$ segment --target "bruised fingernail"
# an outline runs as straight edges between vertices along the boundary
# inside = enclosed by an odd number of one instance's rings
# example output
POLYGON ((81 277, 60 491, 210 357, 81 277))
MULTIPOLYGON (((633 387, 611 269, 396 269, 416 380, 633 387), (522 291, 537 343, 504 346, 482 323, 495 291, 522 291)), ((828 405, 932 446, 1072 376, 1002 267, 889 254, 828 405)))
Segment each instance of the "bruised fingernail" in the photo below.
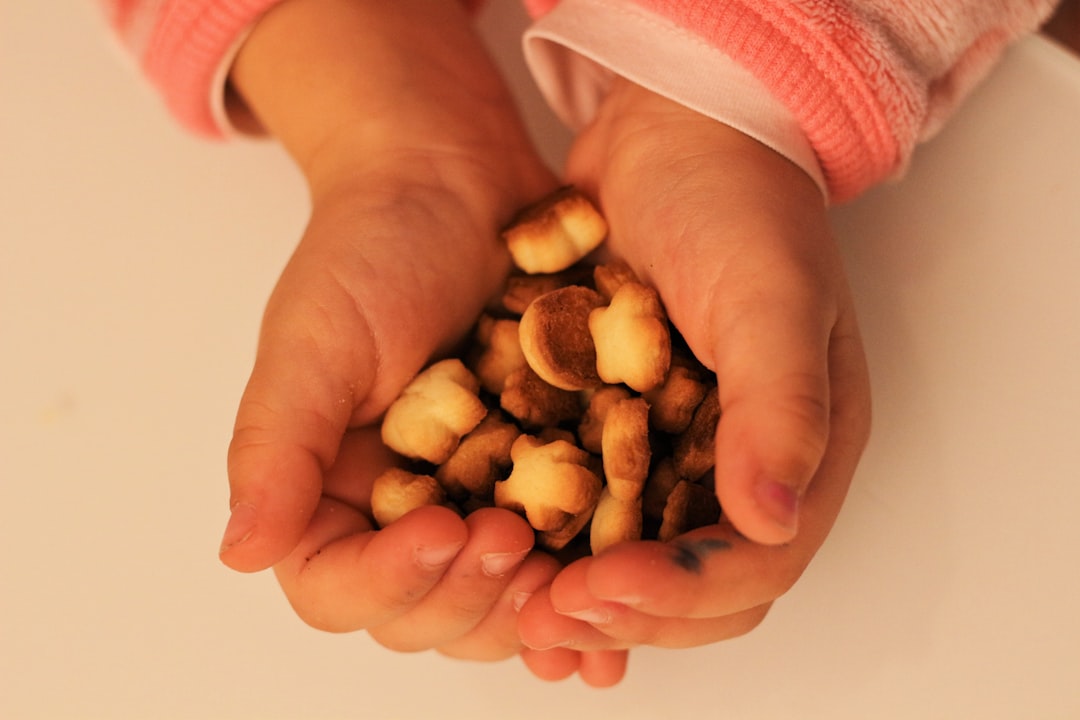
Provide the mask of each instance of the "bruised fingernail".
POLYGON ((519 611, 532 596, 532 592, 522 591, 518 591, 513 594, 512 599, 513 605, 515 612, 519 611))
POLYGON ((452 544, 431 547, 427 546, 419 546, 414 549, 414 558, 418 565, 429 570, 435 570, 449 564, 457 555, 465 543, 456 543, 452 544))
POLYGON ((488 553, 481 555, 481 568, 483 573, 490 577, 500 577, 508 573, 520 564, 528 554, 529 550, 527 549, 519 552, 488 553))
POLYGON ((614 620, 611 611, 602 607, 595 607, 577 611, 567 612, 561 612, 562 615, 594 625, 604 625, 609 624, 614 620))
POLYGON ((794 532, 797 528, 798 514, 800 499, 799 494, 794 488, 775 481, 768 480, 758 483, 755 489, 758 503, 777 525, 790 532, 794 532))
POLYGON ((219 553, 223 553, 232 548, 239 545, 249 539, 253 533, 256 522, 256 512, 254 506, 244 503, 237 503, 231 509, 231 513, 222 537, 219 553))

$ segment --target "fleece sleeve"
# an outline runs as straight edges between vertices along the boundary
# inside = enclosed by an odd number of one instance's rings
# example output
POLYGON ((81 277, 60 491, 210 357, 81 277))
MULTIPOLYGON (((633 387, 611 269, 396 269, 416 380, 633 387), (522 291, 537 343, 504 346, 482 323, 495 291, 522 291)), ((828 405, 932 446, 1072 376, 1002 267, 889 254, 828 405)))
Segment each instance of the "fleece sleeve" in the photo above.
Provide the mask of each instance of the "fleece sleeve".
MULTIPOLYGON (((250 29, 262 15, 283 0, 97 0, 116 35, 137 63, 148 80, 162 96, 168 109, 181 125, 193 132, 207 137, 223 137, 231 128, 225 113, 226 81, 231 62, 250 29)), ((482 0, 458 0, 473 12, 482 4, 482 0)))
POLYGON ((98 0, 114 31, 149 81, 161 94, 168 109, 181 125, 195 133, 210 137, 220 137, 227 133, 228 123, 225 116, 225 87, 228 68, 248 30, 262 14, 282 0, 98 0))
POLYGON ((538 83, 557 113, 574 126, 587 122, 612 73, 623 74, 653 90, 731 124, 773 146, 813 174, 816 167, 833 203, 848 200, 876 183, 903 172, 915 145, 933 135, 988 71, 1011 41, 1035 30, 1051 14, 1057 0, 561 0, 525 0, 537 22, 525 37, 526 53, 538 83), (637 30, 613 43, 610 34, 633 27, 637 30))

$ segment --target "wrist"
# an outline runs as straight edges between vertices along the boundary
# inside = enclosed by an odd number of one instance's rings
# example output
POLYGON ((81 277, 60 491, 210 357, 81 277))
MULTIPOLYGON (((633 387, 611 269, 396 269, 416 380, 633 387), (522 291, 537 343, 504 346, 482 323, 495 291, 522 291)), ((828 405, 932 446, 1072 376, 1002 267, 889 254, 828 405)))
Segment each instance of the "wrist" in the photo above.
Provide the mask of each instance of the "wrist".
POLYGON ((825 209, 825 200, 821 188, 809 172, 779 152, 738 129, 696 111, 622 77, 616 77, 590 126, 575 145, 570 158, 570 178, 605 178, 610 182, 629 181, 652 168, 666 167, 676 163, 700 176, 716 175, 717 187, 746 187, 748 195, 763 199, 783 193, 788 200, 825 209))
POLYGON ((238 53, 229 82, 260 124, 284 145, 314 188, 336 184, 358 168, 368 167, 375 157, 420 154, 432 149, 452 155, 502 147, 503 155, 520 156, 529 145, 513 104, 460 2, 439 0, 286 0, 258 21, 238 53))

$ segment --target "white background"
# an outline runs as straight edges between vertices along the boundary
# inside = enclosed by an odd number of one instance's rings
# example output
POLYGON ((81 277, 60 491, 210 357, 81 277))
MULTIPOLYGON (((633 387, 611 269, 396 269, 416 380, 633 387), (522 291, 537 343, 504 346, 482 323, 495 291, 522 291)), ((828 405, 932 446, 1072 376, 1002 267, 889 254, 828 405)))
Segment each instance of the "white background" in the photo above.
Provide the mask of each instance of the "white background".
MULTIPOLYGON (((856 292, 875 382, 875 434, 835 532, 803 578, 755 633, 733 642, 689 651, 636 651, 624 684, 605 691, 535 681, 517 661, 484 666, 382 650, 362 634, 331 636, 309 629, 294 617, 269 574, 238 575, 217 564, 216 549, 227 511, 224 455, 236 402, 249 370, 261 307, 304 223, 307 209, 301 180, 271 143, 211 144, 179 132, 117 52, 90 5, 6 1, 0 8, 0 661, 0 718, 643 718, 1080 718, 1080 286, 1080 61, 1042 40, 1030 40, 1013 51, 942 136, 921 150, 907 178, 835 213, 856 292)), ((567 145, 524 77, 516 41, 525 20, 515 3, 495 3, 481 23, 521 92, 535 131, 556 163, 567 145)))

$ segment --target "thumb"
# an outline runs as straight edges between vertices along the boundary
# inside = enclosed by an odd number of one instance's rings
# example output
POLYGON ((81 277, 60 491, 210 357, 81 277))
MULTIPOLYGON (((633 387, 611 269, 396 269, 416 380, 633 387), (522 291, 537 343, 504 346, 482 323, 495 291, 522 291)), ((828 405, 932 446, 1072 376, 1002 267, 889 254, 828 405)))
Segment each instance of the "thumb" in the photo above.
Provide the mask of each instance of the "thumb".
POLYGON ((720 320, 712 356, 718 380, 721 415, 716 434, 716 489, 722 508, 735 527, 751 540, 771 544, 788 542, 797 534, 800 502, 823 458, 829 440, 830 412, 828 350, 832 313, 811 297, 791 290, 793 284, 786 284, 786 290, 744 309, 735 320, 720 320))
MULTIPOLYGON (((316 341, 313 335, 294 334, 288 329, 294 325, 271 305, 268 309, 253 371, 240 402, 228 455, 228 471, 230 491, 230 516, 222 539, 220 557, 225 564, 240 571, 262 570, 283 558, 297 545, 317 506, 322 493, 324 473, 333 465, 358 398, 365 397, 366 388, 345 382, 344 378, 374 378, 374 353, 368 348, 356 348, 349 353, 336 346, 316 341)), ((363 342, 371 333, 349 332, 354 342, 363 342)))
MULTIPOLYGON (((797 533, 801 501, 824 456, 830 433, 830 399, 829 344, 838 313, 837 300, 818 263, 802 261, 778 243, 768 250, 767 233, 758 234, 754 252, 743 250, 726 273, 706 263, 679 262, 653 265, 652 278, 664 298, 670 316, 697 357, 716 373, 721 413, 716 432, 715 488, 725 515, 742 535, 760 543, 777 544, 791 541, 797 533)), ((704 257, 684 235, 680 257, 704 257)))

